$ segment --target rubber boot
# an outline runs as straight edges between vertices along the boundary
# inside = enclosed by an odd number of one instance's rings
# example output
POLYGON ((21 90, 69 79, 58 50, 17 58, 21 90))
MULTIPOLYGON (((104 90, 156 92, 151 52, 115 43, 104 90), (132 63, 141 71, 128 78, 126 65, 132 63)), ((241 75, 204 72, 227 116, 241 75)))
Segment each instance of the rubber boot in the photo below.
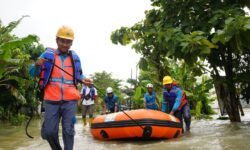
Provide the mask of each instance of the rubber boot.
POLYGON ((88 123, 89 121, 89 126, 91 126, 93 119, 94 118, 89 118, 88 123))
POLYGON ((86 118, 83 118, 83 125, 86 126, 87 125, 86 118))

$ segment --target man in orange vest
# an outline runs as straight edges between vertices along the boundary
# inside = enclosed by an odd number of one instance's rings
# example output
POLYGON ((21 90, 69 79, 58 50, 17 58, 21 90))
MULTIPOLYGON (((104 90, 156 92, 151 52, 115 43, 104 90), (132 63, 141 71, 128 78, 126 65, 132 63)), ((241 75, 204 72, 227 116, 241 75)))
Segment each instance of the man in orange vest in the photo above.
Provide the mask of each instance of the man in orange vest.
POLYGON ((40 77, 39 85, 40 89, 44 91, 45 112, 44 116, 44 120, 41 133, 43 139, 46 139, 50 145, 51 149, 56 150, 60 150, 62 149, 60 144, 58 135, 60 119, 62 119, 63 140, 64 144, 64 150, 72 150, 73 148, 75 131, 74 129, 74 125, 76 121, 75 115, 78 102, 81 98, 80 93, 77 88, 77 84, 81 81, 86 84, 90 81, 82 74, 82 70, 80 60, 77 54, 73 50, 69 50, 72 45, 74 38, 74 33, 71 28, 66 26, 62 26, 58 31, 56 37, 57 49, 50 48, 46 48, 45 52, 43 53, 35 63, 35 64, 30 67, 30 74, 34 76, 39 75, 40 77))

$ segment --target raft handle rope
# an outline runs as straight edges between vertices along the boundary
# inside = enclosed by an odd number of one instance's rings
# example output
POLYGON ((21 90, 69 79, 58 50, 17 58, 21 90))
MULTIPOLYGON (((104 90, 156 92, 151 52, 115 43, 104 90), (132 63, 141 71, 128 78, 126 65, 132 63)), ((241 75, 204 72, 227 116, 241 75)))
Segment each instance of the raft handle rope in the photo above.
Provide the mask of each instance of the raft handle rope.
POLYGON ((33 139, 34 137, 29 134, 28 131, 28 127, 33 117, 33 109, 32 104, 29 104, 30 110, 29 108, 28 114, 30 118, 29 119, 26 125, 25 130, 26 134, 29 138, 33 139))
POLYGON ((135 120, 130 116, 123 110, 121 110, 124 114, 137 124, 137 126, 139 126, 142 130, 146 129, 142 126, 135 120))
MULTIPOLYGON (((143 127, 144 126, 142 126, 135 120, 130 116, 123 110, 121 110, 124 114, 137 124, 137 126, 138 126, 145 132, 147 132, 148 129, 143 127)), ((54 66, 61 70, 70 76, 74 78, 75 78, 73 75, 66 71, 62 68, 49 60, 45 59, 46 61, 52 64, 54 65, 52 66, 54 66)), ((80 79, 76 79, 82 84, 84 84, 80 79)), ((94 87, 97 89, 98 89, 95 85, 94 87)), ((99 90, 98 90, 99 92, 101 91, 99 90)))
MULTIPOLYGON (((28 133, 28 128, 31 121, 33 117, 34 111, 32 104, 32 100, 29 100, 28 107, 29 105, 28 116, 30 117, 25 127, 25 132, 28 137, 32 139, 35 138, 28 133)), ((37 70, 35 69, 34 75, 35 73, 34 79, 34 81, 33 88, 35 92, 36 86, 36 76, 37 70)))

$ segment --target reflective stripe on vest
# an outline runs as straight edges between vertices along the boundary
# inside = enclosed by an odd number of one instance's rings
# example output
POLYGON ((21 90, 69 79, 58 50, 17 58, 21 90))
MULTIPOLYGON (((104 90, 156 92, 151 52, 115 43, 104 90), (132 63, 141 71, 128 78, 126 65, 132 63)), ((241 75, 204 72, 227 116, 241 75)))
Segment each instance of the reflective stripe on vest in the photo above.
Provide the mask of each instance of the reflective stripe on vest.
MULTIPOLYGON (((79 100, 80 98, 80 94, 78 90, 75 85, 76 81, 77 80, 73 80, 73 77, 67 74, 63 71, 56 67, 53 67, 53 64, 46 61, 42 67, 42 71, 40 75, 41 80, 40 83, 40 88, 44 89, 44 99, 47 100, 55 101, 66 100, 79 100)), ((54 52, 52 56, 51 49, 46 49, 45 56, 44 54, 46 60, 47 59, 71 74, 73 74, 74 70, 82 70, 78 68, 74 68, 74 60, 72 63, 72 59, 70 55, 68 56, 63 60, 61 60, 60 55, 56 54, 54 49, 54 52)), ((80 73, 77 73, 79 76, 80 77, 80 73)))
MULTIPOLYGON (((42 65, 42 70, 40 74, 39 88, 42 90, 45 88, 48 83, 49 82, 53 67, 53 63, 55 62, 55 56, 56 50, 51 48, 46 48, 45 52, 44 53, 44 58, 48 60, 50 62, 45 61, 43 67, 42 65)), ((73 70, 72 74, 74 77, 74 81, 75 87, 78 83, 78 79, 80 79, 82 72, 80 60, 78 56, 74 51, 70 50, 69 53, 70 58, 73 63, 74 64, 70 64, 71 69, 73 66, 73 70)), ((65 70, 67 70, 66 68, 70 67, 66 65, 65 67, 64 65, 65 70)))
POLYGON ((65 80, 67 79, 62 80, 62 78, 51 78, 50 77, 49 82, 60 82, 65 84, 69 84, 73 85, 74 84, 73 80, 65 80))

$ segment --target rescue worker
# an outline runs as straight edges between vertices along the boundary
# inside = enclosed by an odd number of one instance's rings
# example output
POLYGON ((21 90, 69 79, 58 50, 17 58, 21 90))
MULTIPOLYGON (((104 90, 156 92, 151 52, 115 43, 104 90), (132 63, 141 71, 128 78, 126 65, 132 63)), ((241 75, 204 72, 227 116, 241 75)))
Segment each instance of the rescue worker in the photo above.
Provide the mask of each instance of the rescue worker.
POLYGON ((113 89, 110 87, 109 86, 106 90, 106 94, 107 94, 104 98, 104 114, 108 113, 106 112, 110 113, 117 112, 119 111, 119 105, 118 107, 119 102, 118 101, 118 97, 113 93, 113 89))
MULTIPOLYGON (((187 101, 186 96, 183 95, 182 91, 183 90, 176 86, 173 86, 173 79, 169 76, 165 76, 163 79, 163 87, 164 85, 163 93, 162 110, 164 112, 166 112, 170 114, 176 116, 181 122, 183 126, 183 122, 182 119, 184 106, 187 105, 187 101)), ((186 124, 187 127, 186 128, 188 131, 190 128, 190 123, 186 124)))
POLYGON ((90 81, 85 87, 84 85, 81 91, 82 101, 82 117, 84 126, 85 126, 87 125, 86 116, 87 111, 89 114, 89 125, 91 125, 93 117, 94 109, 94 104, 98 104, 97 90, 96 89, 93 85, 93 81, 91 79, 90 81))
POLYGON ((35 63, 35 64, 31 66, 29 71, 31 75, 35 76, 36 75, 40 76, 39 86, 40 90, 44 91, 43 97, 45 105, 45 109, 44 120, 41 131, 41 135, 43 139, 47 140, 50 145, 51 149, 56 150, 61 150, 62 148, 59 141, 59 134, 58 136, 60 119, 62 119, 62 131, 64 147, 64 150, 73 150, 74 138, 75 132, 74 125, 76 121, 75 115, 76 115, 77 102, 81 99, 80 93, 77 87, 80 79, 83 83, 87 84, 89 81, 82 73, 81 63, 79 58, 75 51, 69 50, 73 43, 74 37, 74 33, 71 28, 66 26, 62 26, 57 32, 56 37, 57 49, 50 48, 46 48, 45 52, 41 54, 41 55, 35 63), (65 73, 66 70, 69 74, 65 73), (60 67, 61 69, 57 68, 60 67))
POLYGON ((191 118, 190 107, 188 103, 188 99, 184 90, 179 87, 177 82, 175 81, 172 82, 173 86, 175 86, 181 89, 182 90, 182 94, 183 98, 181 99, 185 99, 187 100, 186 104, 183 105, 181 111, 182 109, 182 112, 184 120, 186 126, 186 130, 189 131, 190 129, 191 122, 191 118))
POLYGON ((148 92, 144 94, 144 108, 147 109, 158 110, 159 108, 158 109, 159 104, 159 100, 158 99, 155 91, 153 91, 153 85, 150 83, 148 83, 147 86, 146 85, 148 91, 146 91, 148 92))

